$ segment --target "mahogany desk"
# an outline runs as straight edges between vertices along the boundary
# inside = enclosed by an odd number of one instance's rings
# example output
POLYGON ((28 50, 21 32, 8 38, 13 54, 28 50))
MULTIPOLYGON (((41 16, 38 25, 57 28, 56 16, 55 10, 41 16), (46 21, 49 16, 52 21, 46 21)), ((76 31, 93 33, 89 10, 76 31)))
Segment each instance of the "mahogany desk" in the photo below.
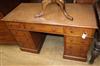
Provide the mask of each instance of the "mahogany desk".
POLYGON ((65 18, 65 17, 58 6, 56 5, 52 5, 48 7, 46 11, 46 15, 40 18, 34 18, 34 16, 40 12, 42 7, 41 7, 40 3, 22 3, 12 11, 6 16, 1 20, 5 22, 6 22, 7 25, 11 32, 15 38, 17 42, 18 42, 21 49, 22 50, 30 52, 38 53, 43 43, 43 41, 45 37, 45 33, 56 34, 65 36, 64 37, 64 51, 63 57, 69 59, 84 61, 86 61, 87 57, 87 53, 89 48, 89 46, 92 42, 94 33, 97 28, 95 14, 92 6, 91 5, 75 4, 66 4, 67 10, 70 15, 73 16, 74 20, 72 21, 69 20, 65 18), (87 35, 85 39, 82 38, 82 35, 85 34, 87 35))

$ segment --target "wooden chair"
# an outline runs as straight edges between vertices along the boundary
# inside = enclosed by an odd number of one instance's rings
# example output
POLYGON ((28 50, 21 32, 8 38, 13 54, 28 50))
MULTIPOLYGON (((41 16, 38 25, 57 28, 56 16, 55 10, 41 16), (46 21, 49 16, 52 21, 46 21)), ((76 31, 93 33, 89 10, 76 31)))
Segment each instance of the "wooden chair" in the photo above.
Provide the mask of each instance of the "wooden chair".
MULTIPOLYGON (((89 61, 90 64, 93 64, 95 60, 100 54, 100 39, 98 40, 97 36, 100 38, 100 32, 99 35, 96 33, 96 37, 94 38, 94 42, 91 53, 91 57, 89 61)), ((100 29, 99 28, 99 30, 100 30, 100 29)))
POLYGON ((91 57, 89 61, 90 64, 93 64, 94 60, 100 55, 100 7, 99 3, 100 5, 100 0, 96 3, 96 11, 97 17, 98 29, 96 32, 94 39, 94 43, 93 50, 91 52, 91 57))

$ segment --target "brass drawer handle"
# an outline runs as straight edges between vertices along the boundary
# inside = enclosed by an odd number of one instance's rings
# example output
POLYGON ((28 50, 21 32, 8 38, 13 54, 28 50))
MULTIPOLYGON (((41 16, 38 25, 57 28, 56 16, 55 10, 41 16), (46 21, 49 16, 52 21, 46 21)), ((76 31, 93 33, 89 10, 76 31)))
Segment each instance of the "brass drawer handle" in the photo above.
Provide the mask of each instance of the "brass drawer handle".
POLYGON ((82 35, 82 39, 86 39, 87 35, 87 33, 85 31, 82 35))

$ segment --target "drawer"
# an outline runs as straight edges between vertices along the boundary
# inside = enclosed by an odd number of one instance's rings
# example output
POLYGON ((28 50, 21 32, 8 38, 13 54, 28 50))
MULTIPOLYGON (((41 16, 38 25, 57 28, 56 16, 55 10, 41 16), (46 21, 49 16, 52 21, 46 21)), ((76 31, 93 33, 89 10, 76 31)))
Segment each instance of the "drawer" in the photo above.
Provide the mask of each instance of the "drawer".
POLYGON ((2 22, 0 22, 0 28, 4 27, 6 25, 2 22))
POLYGON ((59 34, 63 34, 63 27, 59 26, 48 25, 40 24, 25 24, 25 29, 29 31, 44 32, 47 33, 59 34))
POLYGON ((9 31, 5 23, 1 22, 0 23, 0 32, 8 32, 9 31))
POLYGON ((17 30, 11 30, 12 34, 13 34, 17 41, 28 41, 24 39, 26 39, 25 33, 19 30, 15 31, 17 30))
POLYGON ((64 29, 65 35, 70 36, 78 36, 82 37, 83 34, 86 34, 88 36, 86 37, 91 37, 92 38, 95 32, 95 29, 82 28, 74 27, 65 27, 64 29))
POLYGON ((22 31, 18 30, 11 30, 12 34, 14 34, 16 36, 25 36, 25 35, 22 31))
POLYGON ((30 37, 30 35, 27 34, 27 32, 26 31, 20 31, 20 30, 18 30, 16 31, 16 30, 11 30, 12 33, 15 37, 17 41, 26 41, 30 39, 27 39, 27 37, 26 36, 28 35, 28 37, 30 37), (27 35, 26 35, 27 34, 27 35))
POLYGON ((6 28, 0 28, 0 32, 8 32, 10 31, 6 28))
POLYGON ((14 39, 10 33, 8 32, 0 32, 0 40, 3 41, 14 41, 14 39))
POLYGON ((65 47, 65 54, 72 56, 81 57, 82 57, 86 58, 87 56, 88 49, 89 47, 82 45, 73 45, 67 44, 65 47))
POLYGON ((13 29, 20 30, 24 30, 24 25, 21 23, 14 23, 10 22, 8 23, 9 22, 6 23, 9 29, 13 29))
POLYGON ((0 32, 0 36, 4 36, 11 35, 10 32, 0 32))
POLYGON ((12 32, 14 35, 20 46, 24 48, 35 49, 36 46, 35 45, 29 32, 25 31, 17 31, 16 33, 16 30, 12 30, 12 32))
POLYGON ((91 44, 93 39, 91 38, 82 39, 82 37, 70 36, 66 36, 68 37, 65 37, 66 44, 74 44, 78 45, 76 44, 85 45, 90 45, 91 44))

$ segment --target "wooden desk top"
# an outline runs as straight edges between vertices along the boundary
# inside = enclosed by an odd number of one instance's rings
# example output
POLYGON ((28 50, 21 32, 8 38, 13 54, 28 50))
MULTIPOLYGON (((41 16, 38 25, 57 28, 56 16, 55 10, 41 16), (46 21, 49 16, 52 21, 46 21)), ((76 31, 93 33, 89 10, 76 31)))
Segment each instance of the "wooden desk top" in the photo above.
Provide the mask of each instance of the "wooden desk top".
POLYGON ((96 20, 94 10, 92 6, 91 5, 87 5, 85 4, 86 5, 80 4, 66 4, 66 8, 68 12, 74 19, 75 20, 71 21, 66 18, 65 17, 58 6, 56 5, 52 5, 47 8, 45 16, 44 16, 40 18, 34 18, 34 16, 40 12, 42 7, 41 8, 41 4, 39 3, 23 3, 21 4, 12 11, 1 20, 5 21, 10 22, 8 21, 18 22, 33 23, 38 23, 55 25, 68 26, 82 27, 89 28, 97 28, 96 20))

